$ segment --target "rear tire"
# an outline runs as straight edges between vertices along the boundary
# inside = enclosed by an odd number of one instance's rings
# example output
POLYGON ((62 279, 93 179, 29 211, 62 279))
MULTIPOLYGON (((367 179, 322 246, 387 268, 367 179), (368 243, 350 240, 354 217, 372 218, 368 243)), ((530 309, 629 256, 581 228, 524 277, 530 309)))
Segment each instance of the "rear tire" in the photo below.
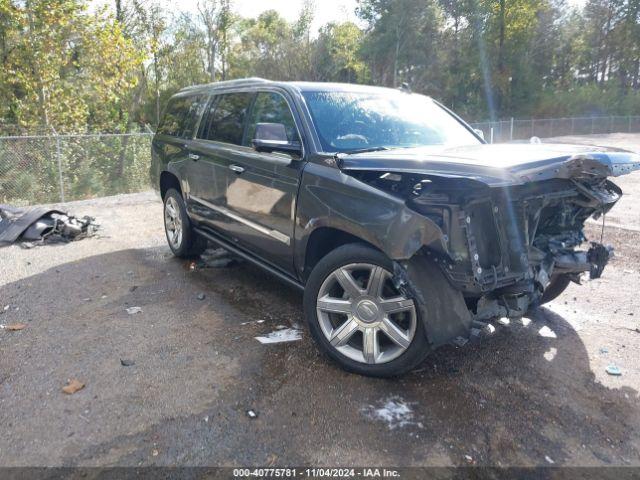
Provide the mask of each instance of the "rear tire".
POLYGON ((320 349, 347 371, 373 377, 392 377, 406 373, 422 362, 430 350, 416 302, 395 289, 391 280, 393 269, 392 261, 381 252, 361 244, 349 244, 337 248, 320 260, 311 273, 306 286, 304 296, 304 309, 310 332, 320 349))
POLYGON ((541 300, 541 304, 545 304, 550 302, 555 299, 563 293, 567 288, 571 282, 571 278, 569 276, 560 274, 561 275, 554 276, 550 279, 550 283, 544 291, 541 300))
POLYGON ((186 206, 181 193, 174 189, 169 189, 166 194, 164 200, 164 224, 166 237, 170 248, 175 256, 182 258, 190 258, 200 255, 207 247, 207 241, 195 232, 186 211, 186 206))

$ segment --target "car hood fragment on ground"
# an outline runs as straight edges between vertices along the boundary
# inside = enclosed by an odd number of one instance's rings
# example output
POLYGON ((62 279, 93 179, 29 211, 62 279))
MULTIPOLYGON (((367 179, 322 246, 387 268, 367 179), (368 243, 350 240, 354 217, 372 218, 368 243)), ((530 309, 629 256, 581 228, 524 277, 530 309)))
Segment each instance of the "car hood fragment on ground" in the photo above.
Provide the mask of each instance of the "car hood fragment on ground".
POLYGON ((95 222, 94 218, 86 216, 81 218, 75 217, 59 210, 44 207, 26 208, 19 208, 6 205, 0 205, 0 246, 6 246, 20 241, 25 247, 30 247, 39 243, 68 242, 95 235, 99 227, 95 222))
POLYGON ((338 154, 338 161, 340 168, 345 171, 382 171, 387 172, 429 174, 444 177, 473 179, 492 187, 520 185, 528 182, 546 180, 552 178, 577 178, 581 176, 596 177, 620 176, 640 169, 640 155, 629 151, 605 147, 557 144, 482 144, 455 148, 440 146, 396 149, 354 154, 338 154))

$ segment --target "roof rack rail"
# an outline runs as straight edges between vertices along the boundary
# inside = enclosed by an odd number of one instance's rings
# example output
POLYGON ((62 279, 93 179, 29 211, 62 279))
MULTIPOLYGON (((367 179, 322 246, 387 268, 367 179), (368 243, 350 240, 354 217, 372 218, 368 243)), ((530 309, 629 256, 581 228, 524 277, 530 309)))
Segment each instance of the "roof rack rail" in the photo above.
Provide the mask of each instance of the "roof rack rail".
POLYGON ((263 83, 267 83, 271 82, 270 80, 258 77, 248 77, 250 78, 245 78, 213 82, 207 84, 203 84, 195 85, 183 88, 181 91, 187 91, 200 88, 207 87, 239 86, 244 84, 263 83))

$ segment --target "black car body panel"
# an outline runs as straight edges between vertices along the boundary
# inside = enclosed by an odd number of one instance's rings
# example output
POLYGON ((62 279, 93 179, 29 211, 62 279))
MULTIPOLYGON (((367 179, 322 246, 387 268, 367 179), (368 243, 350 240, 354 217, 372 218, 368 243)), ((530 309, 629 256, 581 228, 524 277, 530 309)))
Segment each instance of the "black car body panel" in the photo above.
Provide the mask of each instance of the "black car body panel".
POLYGON ((305 101, 304 91, 338 91, 345 89, 380 92, 387 89, 349 85, 273 82, 257 79, 186 88, 178 96, 215 95, 229 93, 275 92, 287 100, 302 147, 300 156, 259 152, 248 144, 238 145, 199 139, 200 118, 184 138, 157 133, 152 145, 152 177, 163 192, 168 184, 180 187, 190 216, 199 231, 297 285, 304 285, 313 267, 316 250, 344 238, 364 242, 380 250, 395 262, 394 282, 421 302, 437 302, 443 314, 438 318, 425 320, 430 343, 437 345, 468 334, 473 321, 482 321, 499 316, 518 317, 537 304, 554 275, 567 275, 577 281, 580 274, 589 271, 592 277, 600 276, 610 251, 595 242, 580 250, 586 241, 583 230, 585 220, 605 214, 620 199, 621 190, 606 178, 640 169, 640 155, 620 150, 570 145, 525 144, 489 145, 477 138, 472 146, 403 148, 355 154, 326 152, 305 101), (426 292, 420 282, 436 267, 449 281, 439 286, 440 292, 426 292))

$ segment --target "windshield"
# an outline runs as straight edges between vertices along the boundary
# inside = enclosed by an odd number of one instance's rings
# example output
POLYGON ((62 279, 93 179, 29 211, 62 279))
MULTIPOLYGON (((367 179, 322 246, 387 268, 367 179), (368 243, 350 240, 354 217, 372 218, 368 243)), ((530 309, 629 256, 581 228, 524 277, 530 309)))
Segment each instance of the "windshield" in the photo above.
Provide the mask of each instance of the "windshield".
POLYGON ((303 93, 321 141, 323 152, 344 152, 390 148, 400 148, 439 145, 454 146, 473 145, 482 143, 455 118, 431 99, 422 95, 391 91, 381 92, 342 92, 308 91, 303 93))

